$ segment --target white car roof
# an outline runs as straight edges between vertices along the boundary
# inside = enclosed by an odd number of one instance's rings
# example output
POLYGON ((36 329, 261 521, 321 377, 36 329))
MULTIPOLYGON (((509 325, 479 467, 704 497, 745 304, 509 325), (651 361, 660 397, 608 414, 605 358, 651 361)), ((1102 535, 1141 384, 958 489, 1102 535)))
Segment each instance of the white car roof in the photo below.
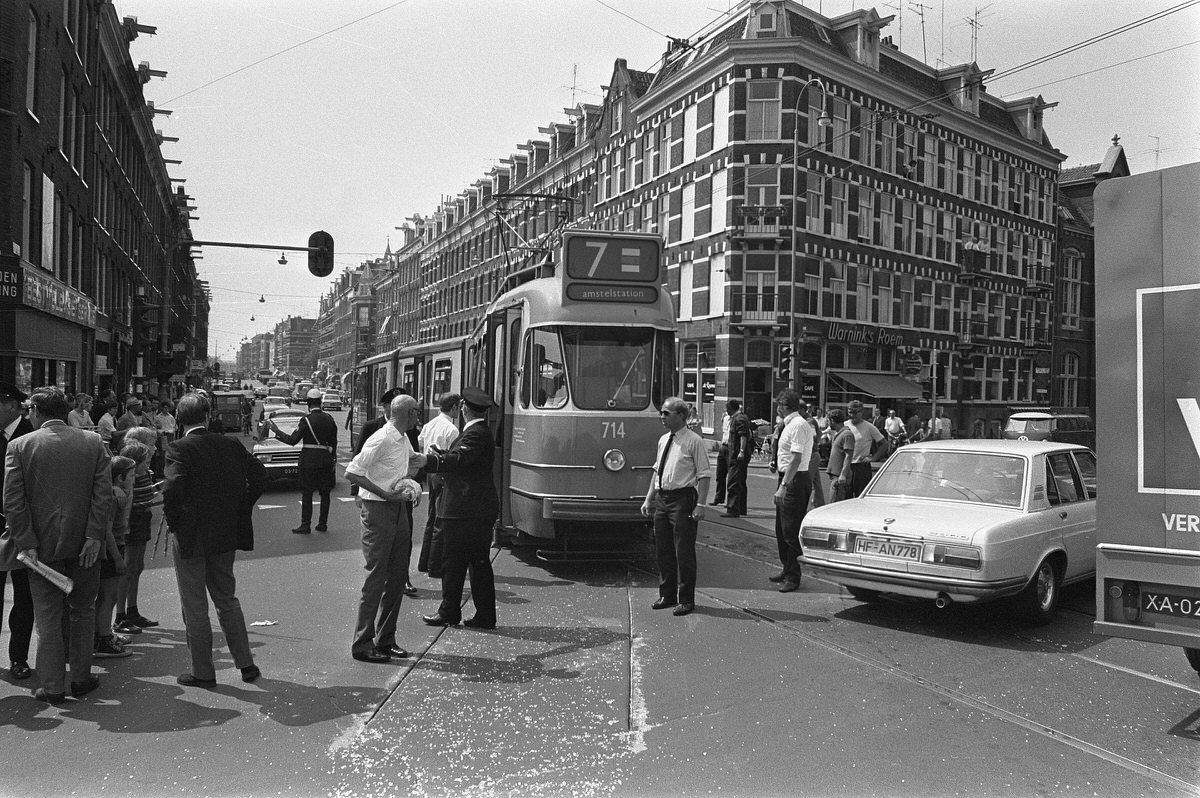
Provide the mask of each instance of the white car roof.
POLYGON ((986 453, 1028 456, 1055 451, 1068 450, 1089 451, 1087 447, 1079 445, 1052 441, 1030 441, 995 439, 952 439, 948 440, 923 441, 904 446, 896 451, 901 452, 911 450, 927 450, 986 453))

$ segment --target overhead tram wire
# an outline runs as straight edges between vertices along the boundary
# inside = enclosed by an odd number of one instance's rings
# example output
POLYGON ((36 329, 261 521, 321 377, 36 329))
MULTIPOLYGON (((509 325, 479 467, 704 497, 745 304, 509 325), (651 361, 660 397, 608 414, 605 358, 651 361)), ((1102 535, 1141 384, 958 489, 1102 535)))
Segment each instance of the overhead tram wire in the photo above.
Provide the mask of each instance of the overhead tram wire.
POLYGON ((363 21, 395 8, 408 2, 410 0, 400 0, 396 2, 358 18, 305 40, 289 46, 207 82, 197 87, 165 101, 164 106, 233 76, 252 68, 276 57, 301 47, 363 21))
POLYGON ((1179 45, 1097 68, 1045 83, 1005 93, 1003 97, 1018 95, 1037 90, 1042 88, 1100 72, 1170 52, 1190 46, 1200 44, 1200 40, 1194 40, 1179 45))

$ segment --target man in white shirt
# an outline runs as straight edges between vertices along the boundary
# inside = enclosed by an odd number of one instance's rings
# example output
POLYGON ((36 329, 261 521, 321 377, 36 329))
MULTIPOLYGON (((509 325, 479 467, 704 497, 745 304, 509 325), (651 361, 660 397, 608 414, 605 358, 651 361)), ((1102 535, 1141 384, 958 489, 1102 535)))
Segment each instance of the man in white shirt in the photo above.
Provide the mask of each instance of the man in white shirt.
POLYGON ((415 455, 405 432, 416 424, 419 411, 418 401, 410 395, 397 395, 392 402, 389 422, 373 434, 346 468, 347 479, 359 487, 358 500, 362 530, 362 548, 367 572, 362 589, 351 652, 354 659, 365 662, 384 663, 395 657, 405 658, 409 653, 395 643, 398 614, 405 590, 412 543, 411 529, 405 509, 406 501, 419 499, 419 485, 414 496, 410 494, 411 488, 400 484, 400 480, 415 473, 418 468, 413 462, 415 455))
MULTIPOLYGON (((440 474, 428 473, 427 477, 429 490, 429 499, 427 521, 424 532, 422 546, 418 561, 418 570, 435 579, 441 579, 443 541, 441 520, 437 513, 438 503, 446 478, 440 474)), ((446 393, 439 401, 439 415, 421 428, 418 438, 418 446, 421 453, 428 454, 435 450, 448 451, 460 433, 456 420, 462 396, 456 393, 446 393)))
POLYGON ((784 428, 779 440, 777 458, 779 484, 775 493, 775 527, 778 550, 783 570, 769 580, 780 583, 779 592, 792 592, 798 589, 802 572, 797 558, 802 554, 799 538, 800 526, 808 507, 812 489, 809 464, 815 445, 815 429, 802 415, 803 404, 796 390, 787 389, 781 392, 776 399, 778 411, 784 418, 784 428))
POLYGON ((661 422, 668 431, 658 441, 656 461, 641 514, 653 521, 658 568, 660 575, 660 598, 651 605, 655 609, 674 607, 673 615, 686 615, 694 610, 697 569, 695 548, 697 527, 706 512, 699 496, 707 494, 710 472, 707 444, 699 435, 687 428, 689 407, 680 397, 670 397, 664 401, 660 411, 661 422))
POLYGON ((721 434, 719 442, 715 482, 715 492, 714 497, 710 504, 716 506, 725 504, 728 478, 729 436, 732 418, 735 411, 730 409, 730 403, 726 403, 726 412, 722 415, 721 426, 721 434))
POLYGON ((863 418, 865 409, 861 401, 853 400, 846 406, 849 417, 846 425, 854 437, 854 448, 851 466, 851 476, 850 497, 854 498, 860 495, 872 477, 871 463, 885 458, 890 452, 890 447, 877 427, 863 418))

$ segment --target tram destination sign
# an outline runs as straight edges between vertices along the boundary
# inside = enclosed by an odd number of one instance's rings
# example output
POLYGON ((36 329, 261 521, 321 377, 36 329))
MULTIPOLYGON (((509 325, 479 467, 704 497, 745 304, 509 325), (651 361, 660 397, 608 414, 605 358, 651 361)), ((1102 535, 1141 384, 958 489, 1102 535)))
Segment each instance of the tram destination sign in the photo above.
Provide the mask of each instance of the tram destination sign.
POLYGON ((656 235, 606 232, 602 231, 577 230, 563 232, 561 271, 564 302, 627 304, 656 304, 659 300, 659 285, 661 276, 662 240, 656 235))

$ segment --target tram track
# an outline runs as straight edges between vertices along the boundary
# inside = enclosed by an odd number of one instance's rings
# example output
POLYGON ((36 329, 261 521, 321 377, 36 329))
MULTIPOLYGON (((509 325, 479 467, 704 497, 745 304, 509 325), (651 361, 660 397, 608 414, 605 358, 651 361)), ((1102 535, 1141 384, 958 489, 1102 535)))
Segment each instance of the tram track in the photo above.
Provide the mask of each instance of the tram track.
MULTIPOLYGON (((855 648, 803 629, 788 621, 725 599, 711 592, 698 588, 697 593, 713 604, 735 610, 797 638, 928 691, 953 702, 982 712, 1044 738, 1052 740, 1151 780, 1160 786, 1180 791, 1189 795, 1200 794, 1200 784, 1189 782, 1060 729, 956 688, 948 686, 912 670, 898 666, 855 648)), ((1150 680, 1166 686, 1200 694, 1200 690, 1090 657, 1075 654, 1076 659, 1150 680)), ((698 542, 704 548, 771 566, 775 563, 706 542, 698 542)), ((725 530, 744 532, 773 540, 775 535, 750 527, 709 521, 725 530)), ((634 564, 630 567, 651 576, 657 575, 651 569, 634 564)), ((1066 610, 1087 617, 1095 616, 1080 610, 1066 610)), ((631 732, 635 728, 631 711, 631 732)), ((631 623, 630 638, 632 647, 633 627, 631 623)), ((1016 639, 1029 640, 1013 634, 1016 639)))

